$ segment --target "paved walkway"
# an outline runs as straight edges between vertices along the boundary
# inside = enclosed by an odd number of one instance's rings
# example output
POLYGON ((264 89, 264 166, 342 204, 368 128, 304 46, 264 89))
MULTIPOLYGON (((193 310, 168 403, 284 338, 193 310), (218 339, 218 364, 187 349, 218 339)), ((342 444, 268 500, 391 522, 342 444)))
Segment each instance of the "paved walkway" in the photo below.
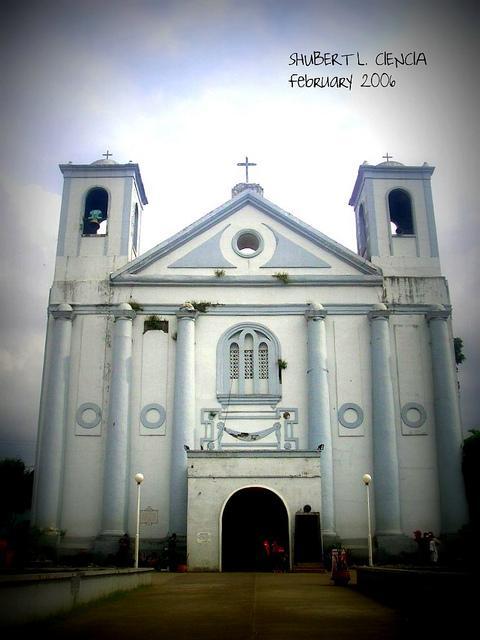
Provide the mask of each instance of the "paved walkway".
POLYGON ((153 639, 171 640, 288 640, 321 639, 390 640, 402 637, 400 619, 397 613, 358 593, 353 586, 342 587, 333 585, 328 574, 209 573, 186 573, 182 574, 154 573, 153 585, 85 607, 63 618, 36 624, 34 630, 52 640, 59 638, 96 640, 153 639))

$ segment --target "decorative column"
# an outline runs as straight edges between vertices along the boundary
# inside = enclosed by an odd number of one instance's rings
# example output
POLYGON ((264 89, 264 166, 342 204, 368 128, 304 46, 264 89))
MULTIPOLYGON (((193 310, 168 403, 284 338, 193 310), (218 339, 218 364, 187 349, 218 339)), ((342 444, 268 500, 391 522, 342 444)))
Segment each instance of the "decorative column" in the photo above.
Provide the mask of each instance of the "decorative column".
POLYGON ((60 525, 60 506, 64 457, 65 430, 69 380, 72 324, 73 310, 69 304, 61 304, 51 312, 54 319, 52 327, 52 337, 49 367, 45 393, 45 409, 43 413, 43 423, 41 433, 41 444, 36 492, 36 525, 41 528, 47 528, 58 529, 60 525))
POLYGON ((195 402, 195 323, 198 313, 191 305, 185 304, 177 313, 177 329, 176 352, 172 441, 170 493, 170 532, 182 536, 186 535, 187 529, 187 456, 185 447, 194 448, 195 402))
POLYGON ((376 304, 369 314, 371 325, 372 392, 373 467, 373 483, 375 499, 376 536, 401 535, 401 528, 398 459, 397 452, 395 407, 393 388, 390 337, 388 317, 390 313, 384 304, 376 304))
POLYGON ((441 533, 455 533, 468 521, 467 510, 461 464, 462 430, 455 368, 453 343, 448 322, 449 312, 440 305, 435 305, 427 317, 430 332, 434 391, 434 409, 435 413, 437 460, 440 495, 441 533))
POLYGON ((328 378, 326 333, 325 324, 326 311, 321 304, 315 304, 306 312, 307 324, 308 365, 307 373, 308 389, 308 448, 315 451, 321 443, 325 446, 321 456, 321 473, 322 501, 321 510, 322 532, 324 536, 335 536, 334 500, 333 479, 333 457, 328 378))
POLYGON ((129 418, 132 346, 132 320, 135 314, 130 305, 122 302, 114 311, 115 320, 113 333, 112 356, 112 367, 107 431, 106 440, 106 452, 104 472, 103 524, 102 529, 102 535, 121 535, 126 532, 127 512, 127 489, 128 477, 127 465, 129 434, 129 418))

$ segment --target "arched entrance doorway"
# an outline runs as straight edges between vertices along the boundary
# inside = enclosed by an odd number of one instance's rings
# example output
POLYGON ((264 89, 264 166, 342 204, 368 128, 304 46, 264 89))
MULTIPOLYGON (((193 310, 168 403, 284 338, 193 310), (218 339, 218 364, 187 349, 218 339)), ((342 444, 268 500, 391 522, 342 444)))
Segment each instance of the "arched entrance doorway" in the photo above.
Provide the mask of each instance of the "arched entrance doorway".
POLYGON ((272 569, 264 551, 263 543, 265 539, 277 541, 285 550, 289 558, 289 531, 287 510, 282 500, 273 491, 260 487, 249 487, 238 491, 232 495, 225 506, 222 517, 222 571, 267 571, 272 569))

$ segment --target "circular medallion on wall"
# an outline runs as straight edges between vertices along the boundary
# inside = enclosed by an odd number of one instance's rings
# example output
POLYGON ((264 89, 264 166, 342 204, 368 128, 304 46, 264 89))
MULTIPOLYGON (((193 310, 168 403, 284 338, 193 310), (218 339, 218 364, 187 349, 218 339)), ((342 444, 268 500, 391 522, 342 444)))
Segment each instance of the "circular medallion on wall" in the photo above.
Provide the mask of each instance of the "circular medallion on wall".
POLYGON ((339 408, 338 413, 338 420, 344 427, 349 429, 353 429, 357 428, 363 423, 364 417, 363 411, 360 406, 354 403, 345 403, 339 408))
POLYGON ((151 429, 155 429, 161 427, 164 423, 166 419, 166 413, 165 409, 162 405, 155 403, 151 403, 144 406, 140 414, 140 420, 142 424, 145 428, 151 429))
POLYGON ((94 403, 83 403, 78 409, 76 413, 76 422, 82 427, 86 429, 91 429, 97 426, 101 421, 102 415, 100 407, 94 403))
POLYGON ((401 417, 403 422, 409 427, 414 428, 418 428, 422 426, 425 422, 427 418, 426 412, 423 406, 417 403, 412 402, 404 404, 401 410, 401 417))

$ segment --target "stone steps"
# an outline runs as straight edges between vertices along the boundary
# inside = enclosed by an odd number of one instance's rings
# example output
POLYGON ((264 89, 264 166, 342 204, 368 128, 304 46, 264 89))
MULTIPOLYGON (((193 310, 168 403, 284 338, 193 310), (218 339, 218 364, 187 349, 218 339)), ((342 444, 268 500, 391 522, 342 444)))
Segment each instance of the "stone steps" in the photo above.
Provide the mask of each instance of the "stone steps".
POLYGON ((326 571, 322 562, 312 562, 310 563, 300 563, 294 564, 293 568, 293 572, 304 573, 325 573, 326 571))

